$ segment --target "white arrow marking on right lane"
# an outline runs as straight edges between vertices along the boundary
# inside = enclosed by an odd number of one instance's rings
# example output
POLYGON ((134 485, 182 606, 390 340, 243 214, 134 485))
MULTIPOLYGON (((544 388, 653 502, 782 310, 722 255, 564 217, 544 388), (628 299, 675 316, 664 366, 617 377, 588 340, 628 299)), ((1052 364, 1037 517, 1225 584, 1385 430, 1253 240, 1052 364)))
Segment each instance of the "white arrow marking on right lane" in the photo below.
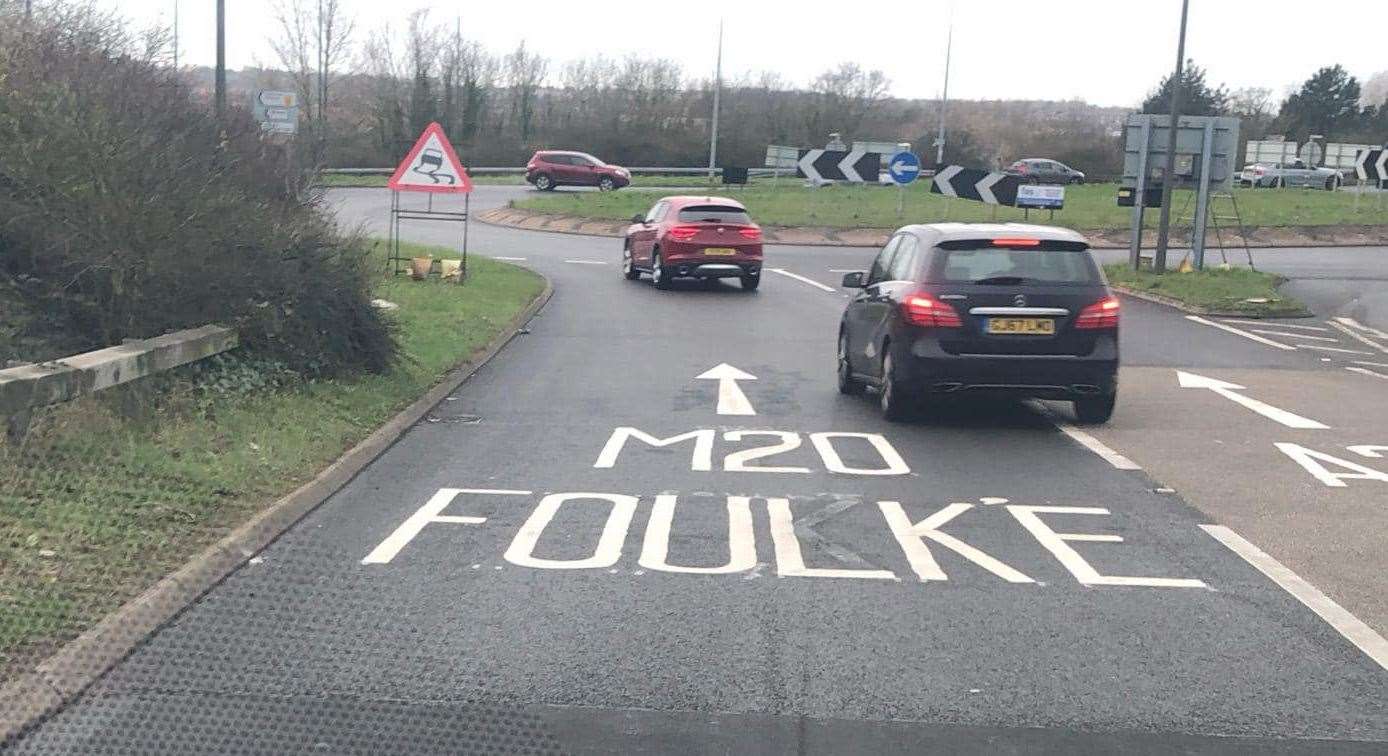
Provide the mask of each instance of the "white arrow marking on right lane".
POLYGON ((1241 385, 1178 370, 1179 385, 1183 388, 1201 388, 1209 390, 1287 427, 1298 429, 1330 429, 1327 425, 1295 414, 1235 392, 1246 389, 1241 385))
POLYGON ((697 376, 696 379, 719 380, 717 414, 746 416, 755 415, 756 413, 750 402, 737 384, 737 380, 756 380, 756 377, 725 363, 720 364, 697 376))

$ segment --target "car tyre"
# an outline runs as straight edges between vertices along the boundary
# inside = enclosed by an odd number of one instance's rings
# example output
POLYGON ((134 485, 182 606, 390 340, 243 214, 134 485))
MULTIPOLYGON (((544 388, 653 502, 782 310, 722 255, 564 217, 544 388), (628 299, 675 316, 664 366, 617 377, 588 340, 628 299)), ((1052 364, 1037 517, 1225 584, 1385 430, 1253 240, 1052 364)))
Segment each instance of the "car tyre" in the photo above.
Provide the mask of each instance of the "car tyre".
POLYGON ((1333 177, 1326 178, 1324 189, 1328 191, 1335 191, 1338 187, 1339 181, 1333 177))
POLYGON ((882 417, 892 423, 909 419, 917 407, 911 398, 909 391, 897 377, 889 348, 883 358, 882 367, 882 381, 879 393, 879 403, 882 417))
POLYGON ((1083 177, 1076 176, 1071 178, 1070 183, 1073 185, 1082 185, 1085 181, 1083 177))
POLYGON ((863 382, 853 376, 849 354, 847 334, 842 332, 839 337, 836 368, 838 389, 841 394, 854 396, 863 394, 865 386, 863 382))
POLYGON ((660 290, 667 290, 671 288, 671 280, 662 264, 660 252, 657 251, 652 254, 651 278, 653 285, 660 290))
POLYGON ((541 173, 534 178, 534 185, 537 190, 544 191, 551 191, 556 187, 553 179, 549 174, 541 173))
POLYGON ((1115 408, 1116 400, 1116 395, 1110 395, 1103 397, 1079 399, 1073 401, 1075 413, 1080 423, 1087 425, 1097 425, 1107 423, 1111 418, 1115 408))
POLYGON ((615 181, 609 176, 604 176, 599 179, 598 186, 599 190, 603 192, 610 192, 616 189, 615 181))
POLYGON ((755 275, 744 275, 740 277, 741 288, 746 291, 755 291, 758 289, 761 278, 759 273, 755 275))
POLYGON ((631 247, 629 242, 624 245, 622 255, 622 272, 625 279, 629 281, 640 279, 641 271, 635 266, 631 247))

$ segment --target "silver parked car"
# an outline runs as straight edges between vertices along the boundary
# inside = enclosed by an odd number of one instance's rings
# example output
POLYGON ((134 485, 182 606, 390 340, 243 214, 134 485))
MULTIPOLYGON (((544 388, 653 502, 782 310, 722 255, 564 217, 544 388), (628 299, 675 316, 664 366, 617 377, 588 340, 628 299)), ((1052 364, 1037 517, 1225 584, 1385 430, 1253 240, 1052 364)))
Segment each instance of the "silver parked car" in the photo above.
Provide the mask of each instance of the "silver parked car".
POLYGON ((1332 191, 1339 187, 1343 178, 1339 171, 1331 168, 1308 166, 1300 160, 1281 163, 1256 163, 1245 166, 1239 176, 1239 183, 1243 186, 1256 188, 1263 187, 1308 187, 1321 188, 1332 191))

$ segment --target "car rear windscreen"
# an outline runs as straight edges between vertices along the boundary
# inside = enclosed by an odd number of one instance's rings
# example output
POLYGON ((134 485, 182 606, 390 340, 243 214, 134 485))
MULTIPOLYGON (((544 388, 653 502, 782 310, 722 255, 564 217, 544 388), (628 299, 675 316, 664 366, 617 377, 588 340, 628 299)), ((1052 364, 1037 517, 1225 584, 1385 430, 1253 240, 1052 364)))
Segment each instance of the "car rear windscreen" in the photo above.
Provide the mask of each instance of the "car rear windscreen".
POLYGON ((961 248, 952 248, 958 243, 947 243, 936 250, 929 277, 932 282, 1016 285, 1027 284, 1097 285, 1102 279, 1085 245, 1068 242, 1049 242, 1036 247, 1009 248, 971 243, 961 248))
POLYGON ((681 209, 678 214, 678 220, 682 222, 702 222, 725 223, 731 225, 752 225, 752 220, 745 210, 736 207, 715 205, 691 205, 681 209))

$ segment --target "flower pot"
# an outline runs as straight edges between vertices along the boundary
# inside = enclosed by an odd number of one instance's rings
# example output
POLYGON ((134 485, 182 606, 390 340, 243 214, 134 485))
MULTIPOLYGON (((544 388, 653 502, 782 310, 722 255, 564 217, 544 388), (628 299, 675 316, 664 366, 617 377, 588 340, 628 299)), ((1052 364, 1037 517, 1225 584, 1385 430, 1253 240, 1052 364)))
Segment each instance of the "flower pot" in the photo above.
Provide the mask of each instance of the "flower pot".
POLYGON ((433 261, 431 257, 415 257, 411 259, 411 275, 414 280, 423 280, 428 276, 431 270, 433 261))
POLYGON ((451 282, 461 282, 461 260, 457 259, 442 259, 440 262, 440 273, 443 280, 451 282))

